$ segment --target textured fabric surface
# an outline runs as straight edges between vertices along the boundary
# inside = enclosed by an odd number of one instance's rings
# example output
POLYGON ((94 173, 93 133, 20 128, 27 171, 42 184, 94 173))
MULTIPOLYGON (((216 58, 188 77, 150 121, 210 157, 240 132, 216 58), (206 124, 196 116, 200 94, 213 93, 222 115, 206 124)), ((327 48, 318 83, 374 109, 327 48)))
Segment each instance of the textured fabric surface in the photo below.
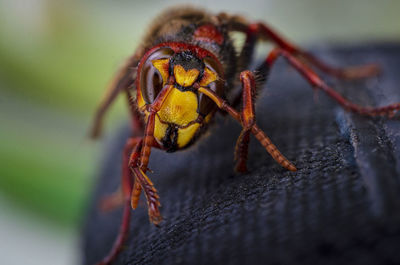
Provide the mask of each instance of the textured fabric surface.
MULTIPOLYGON (((400 264, 400 120, 370 119, 345 112, 334 102, 321 92, 314 94, 309 85, 283 60, 279 60, 257 102, 257 122, 287 158, 298 167, 298 172, 288 172, 275 163, 257 141, 252 137, 249 155, 249 174, 234 174, 233 149, 241 128, 231 118, 218 115, 208 137, 202 139, 191 149, 171 154, 155 150, 151 154, 149 167, 155 172, 148 174, 159 191, 164 219, 159 228, 149 223, 145 201, 142 197, 140 206, 132 215, 130 236, 114 264, 364 264, 400 264)), ((400 46, 392 45, 345 48, 318 47, 314 52, 332 65, 350 65, 376 61, 382 65, 384 73, 381 77, 347 83, 323 76, 327 82, 357 103, 383 105, 400 101, 400 46)), ((117 190, 120 180, 120 153, 129 131, 124 128, 109 141, 104 151, 105 158, 100 167, 98 179, 83 232, 83 263, 88 265, 100 260, 109 250, 117 234, 122 212, 101 213, 97 207, 100 197, 117 190)))

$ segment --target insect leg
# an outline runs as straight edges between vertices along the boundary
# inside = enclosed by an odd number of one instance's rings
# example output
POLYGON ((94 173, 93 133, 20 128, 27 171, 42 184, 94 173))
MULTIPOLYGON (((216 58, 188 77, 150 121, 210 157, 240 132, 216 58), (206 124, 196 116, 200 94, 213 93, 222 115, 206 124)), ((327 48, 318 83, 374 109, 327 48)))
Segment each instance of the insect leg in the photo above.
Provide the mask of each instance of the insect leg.
POLYGON ((285 50, 290 54, 295 55, 309 63, 315 67, 326 73, 341 79, 359 79, 377 75, 380 71, 379 65, 373 64, 369 64, 344 68, 336 68, 329 65, 323 62, 310 53, 303 50, 292 44, 286 40, 282 37, 270 27, 263 23, 257 23, 249 25, 249 31, 254 32, 254 34, 260 34, 265 36, 270 39, 274 42, 281 48, 285 50))
POLYGON ((370 64, 358 66, 342 68, 335 68, 323 62, 310 53, 303 50, 285 39, 268 25, 264 23, 250 23, 243 17, 235 15, 231 16, 223 14, 232 31, 237 31, 245 33, 247 36, 252 35, 256 36, 262 40, 270 40, 276 44, 281 48, 294 55, 324 72, 341 79, 359 79, 377 75, 380 71, 379 65, 374 64, 370 64))
POLYGON ((136 209, 138 205, 142 188, 139 182, 135 178, 134 184, 131 195, 131 207, 132 209, 136 209))
POLYGON ((133 138, 129 138, 126 143, 124 147, 122 161, 122 171, 121 186, 118 190, 102 199, 100 206, 101 209, 106 212, 114 209, 120 206, 124 203, 126 196, 130 196, 132 187, 130 183, 131 175, 129 167, 129 161, 132 160, 132 156, 140 150, 142 143, 142 137, 135 137, 133 138), (131 156, 131 158, 128 157, 131 156))
POLYGON ((131 158, 136 159, 139 155, 142 143, 142 138, 129 138, 124 148, 123 154, 122 165, 122 189, 121 189, 123 200, 125 204, 124 206, 123 213, 122 221, 118 235, 114 243, 112 248, 108 254, 98 265, 107 265, 111 263, 115 258, 120 251, 125 241, 129 231, 129 225, 131 213, 131 199, 130 201, 132 190, 132 176, 131 172, 129 168, 129 161, 131 158))
POLYGON ((90 138, 97 138, 101 133, 104 116, 113 102, 114 102, 118 94, 123 91, 126 90, 134 83, 136 70, 135 68, 138 62, 136 54, 131 57, 119 71, 117 75, 111 83, 107 89, 96 111, 93 124, 90 133, 90 138))
POLYGON ((136 179, 141 186, 145 194, 147 200, 148 208, 149 219, 151 223, 157 225, 162 221, 162 217, 160 213, 159 208, 161 205, 159 201, 159 196, 156 189, 155 189, 154 185, 144 172, 138 167, 136 167, 132 169, 136 177, 136 179))
MULTIPOLYGON (((151 148, 154 144, 154 135, 153 137, 155 122, 155 116, 156 112, 151 112, 148 117, 148 121, 146 127, 145 134, 139 160, 138 162, 131 166, 131 170, 132 170, 135 176, 135 180, 138 181, 144 192, 147 200, 148 207, 148 211, 150 222, 157 224, 161 222, 162 218, 159 209, 160 205, 159 201, 159 197, 155 188, 153 184, 146 174, 149 158, 151 152, 151 148)), ((132 207, 137 203, 134 195, 131 201, 132 207)), ((133 190, 136 191, 137 187, 133 190)))
MULTIPOLYGON (((143 143, 143 140, 144 139, 140 138, 140 142, 136 145, 135 149, 131 152, 129 159, 124 159, 123 162, 124 163, 123 170, 123 174, 131 174, 132 172, 132 167, 136 166, 140 162, 138 162, 142 147, 143 143)), ((132 209, 136 209, 138 204, 141 192, 142 191, 141 186, 137 180, 135 176, 134 178, 134 182, 133 187, 126 185, 122 186, 130 189, 126 189, 124 193, 125 195, 126 196, 130 196, 131 205, 132 209)))
POLYGON ((248 155, 248 148, 250 140, 250 134, 251 130, 247 129, 247 130, 243 128, 237 140, 235 147, 235 153, 234 160, 236 161, 235 170, 235 171, 240 172, 247 172, 247 164, 246 166, 248 155))
MULTIPOLYGON (((153 184, 146 174, 147 168, 152 147, 156 147, 154 136, 155 118, 156 113, 159 111, 164 100, 173 87, 173 86, 168 84, 161 90, 156 99, 152 104, 146 106, 149 113, 145 130, 145 135, 143 139, 143 145, 141 149, 139 160, 137 162, 133 160, 131 161, 136 163, 130 163, 130 167, 135 176, 135 179, 144 191, 147 201, 149 218, 151 222, 157 225, 161 222, 162 218, 159 209, 160 205, 159 201, 159 197, 153 184)), ((138 198, 135 194, 136 192, 140 194, 138 185, 136 183, 132 195, 131 204, 134 209, 136 207, 138 198)), ((174 83, 171 79, 169 83, 174 83)))
POLYGON ((360 106, 346 99, 337 92, 323 81, 321 79, 314 71, 305 64, 285 50, 277 48, 271 51, 264 63, 259 67, 269 69, 274 63, 279 56, 283 56, 310 84, 314 87, 320 89, 326 93, 332 98, 338 102, 341 106, 347 110, 352 111, 359 114, 369 116, 385 116, 392 117, 400 108, 400 103, 397 103, 381 107, 366 107, 360 106))
POLYGON ((109 253, 101 262, 97 263, 97 265, 109 265, 115 258, 119 252, 120 252, 128 234, 129 230, 130 214, 131 216, 130 202, 126 201, 124 206, 123 213, 122 221, 118 235, 116 239, 110 252, 109 253))
MULTIPOLYGON (((271 156, 277 162, 283 167, 291 171, 297 171, 296 167, 285 158, 271 141, 259 127, 254 123, 251 127, 251 132, 257 139, 271 156)), ((204 94, 214 101, 219 108, 225 111, 240 123, 241 123, 241 114, 239 113, 224 100, 220 97, 214 92, 208 88, 204 87, 201 87, 197 89, 199 92, 204 94)))
POLYGON ((247 170, 246 164, 247 160, 248 151, 248 147, 250 139, 250 134, 252 126, 255 124, 254 102, 253 100, 255 92, 255 82, 254 75, 249 71, 243 71, 240 75, 240 80, 242 84, 242 95, 243 103, 242 110, 240 114, 241 123, 243 128, 235 146, 235 159, 237 162, 235 168, 236 171, 241 172, 246 172, 247 170))

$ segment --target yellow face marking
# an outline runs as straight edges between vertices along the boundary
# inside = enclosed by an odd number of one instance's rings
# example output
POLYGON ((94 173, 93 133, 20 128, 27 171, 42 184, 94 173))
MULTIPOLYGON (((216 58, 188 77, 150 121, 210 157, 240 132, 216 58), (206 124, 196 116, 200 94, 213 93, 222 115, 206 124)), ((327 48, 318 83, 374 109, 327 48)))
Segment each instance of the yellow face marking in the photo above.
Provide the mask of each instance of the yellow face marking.
POLYGON ((180 65, 175 65, 174 68, 174 74, 176 82, 180 85, 184 87, 187 87, 193 85, 199 75, 199 70, 195 69, 191 69, 187 71, 180 65))
MULTIPOLYGON (((188 91, 183 92, 175 88, 173 88, 162 105, 155 118, 155 125, 154 136, 160 144, 165 135, 169 124, 166 123, 173 123, 181 126, 185 126, 189 123, 197 119, 199 114, 197 112, 198 101, 195 93, 188 91)), ((178 129, 178 136, 177 140, 178 148, 184 148, 191 140, 201 125, 199 123, 195 123, 187 127, 178 129)))
POLYGON ((158 116, 156 114, 155 119, 155 124, 154 133, 154 137, 161 142, 161 140, 165 135, 168 125, 164 123, 161 123, 158 116))
POLYGON ((174 123, 178 125, 183 126, 187 125, 190 121, 196 120, 199 114, 197 112, 198 102, 196 94, 190 91, 183 92, 177 89, 178 88, 173 88, 170 92, 167 97, 164 101, 158 114, 161 120, 165 122, 174 123))
POLYGON ((162 77, 163 81, 163 84, 164 86, 167 81, 169 76, 169 70, 168 72, 169 64, 169 59, 167 58, 168 59, 163 59, 153 60, 152 63, 155 68, 159 71, 162 77))
POLYGON ((193 137, 196 132, 200 126, 200 124, 199 123, 195 123, 185 128, 179 129, 178 130, 178 141, 177 139, 178 147, 181 148, 182 148, 188 144, 193 137))
POLYGON ((206 86, 210 83, 216 81, 218 77, 216 73, 212 71, 207 67, 205 67, 203 77, 200 82, 199 85, 202 86, 206 86))

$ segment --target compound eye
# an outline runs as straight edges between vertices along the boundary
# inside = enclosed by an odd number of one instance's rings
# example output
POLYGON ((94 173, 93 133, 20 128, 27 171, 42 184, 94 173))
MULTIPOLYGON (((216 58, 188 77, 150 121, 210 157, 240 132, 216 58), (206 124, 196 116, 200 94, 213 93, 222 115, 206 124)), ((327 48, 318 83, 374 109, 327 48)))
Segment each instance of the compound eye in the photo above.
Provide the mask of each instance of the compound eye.
POLYGON ((169 58, 172 56, 173 52, 170 48, 161 48, 150 55, 145 62, 142 67, 140 75, 140 85, 141 93, 145 102, 150 105, 156 98, 159 93, 162 89, 166 82, 169 74, 168 71, 169 58))
POLYGON ((163 86, 163 80, 161 75, 156 68, 150 65, 146 67, 142 68, 143 74, 141 81, 141 85, 142 93, 144 99, 147 104, 149 104, 153 102, 161 90, 163 86))

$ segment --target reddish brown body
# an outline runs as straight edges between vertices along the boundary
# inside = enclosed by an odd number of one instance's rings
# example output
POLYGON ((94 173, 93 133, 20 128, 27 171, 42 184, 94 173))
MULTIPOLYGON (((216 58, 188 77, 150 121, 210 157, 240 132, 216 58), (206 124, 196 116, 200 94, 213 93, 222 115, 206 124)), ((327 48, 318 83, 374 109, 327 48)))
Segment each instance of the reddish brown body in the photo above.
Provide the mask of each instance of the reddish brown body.
POLYGON ((107 92, 97 112, 92 133, 93 138, 99 134, 104 114, 113 101, 120 92, 126 93, 132 115, 133 137, 128 140, 123 152, 123 161, 122 190, 103 201, 103 207, 109 209, 124 203, 124 214, 119 235, 111 251, 100 264, 110 264, 120 250, 128 231, 131 208, 136 209, 142 190, 146 196, 150 221, 158 225, 162 219, 159 210, 159 197, 153 184, 146 174, 151 148, 158 148, 170 152, 188 147, 204 133, 217 110, 225 112, 239 122, 243 129, 237 140, 235 152, 236 170, 242 172, 247 170, 246 164, 249 140, 251 133, 275 160, 286 169, 295 171, 296 167, 283 156, 257 124, 254 105, 257 91, 267 79, 268 73, 278 57, 283 56, 315 89, 321 89, 346 109, 367 116, 381 115, 391 117, 400 109, 399 103, 377 108, 359 106, 347 100, 320 79, 313 68, 342 79, 364 78, 378 73, 378 66, 371 65, 342 69, 333 68, 320 61, 309 53, 302 50, 285 40, 264 23, 251 23, 242 17, 223 13, 214 15, 194 8, 176 8, 165 11, 151 27, 143 42, 121 70, 107 92), (248 69, 256 42, 269 40, 277 46, 268 55, 263 63, 255 69, 257 73, 257 86, 255 75, 248 69), (246 38, 245 45, 237 52, 229 35, 232 31, 245 34, 246 38), (242 90, 237 93, 235 89, 235 81, 240 81, 242 90))

